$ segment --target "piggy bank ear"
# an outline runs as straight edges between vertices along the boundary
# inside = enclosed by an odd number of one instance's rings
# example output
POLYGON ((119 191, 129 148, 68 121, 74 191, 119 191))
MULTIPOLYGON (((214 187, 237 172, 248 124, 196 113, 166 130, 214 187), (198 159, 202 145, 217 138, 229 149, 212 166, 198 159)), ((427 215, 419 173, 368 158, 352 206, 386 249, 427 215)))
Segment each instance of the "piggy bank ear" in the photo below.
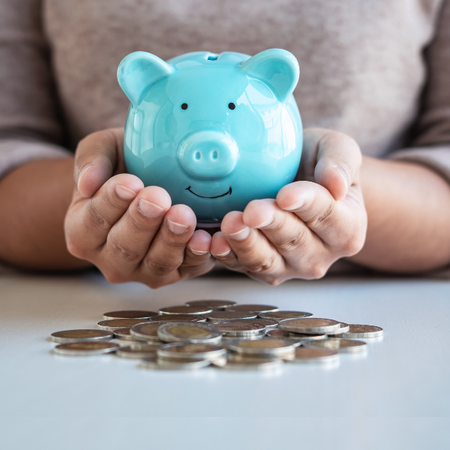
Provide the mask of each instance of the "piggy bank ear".
POLYGON ((242 71, 249 75, 262 80, 271 88, 281 102, 285 102, 292 93, 298 82, 300 72, 299 65, 296 58, 288 51, 280 49, 270 49, 259 53, 244 62, 239 66, 242 71))
POLYGON ((138 106, 148 89, 157 81, 169 75, 174 71, 173 67, 169 65, 161 59, 154 55, 146 52, 139 51, 127 55, 121 62, 118 68, 117 75, 118 81, 120 86, 129 99, 133 106, 138 106))

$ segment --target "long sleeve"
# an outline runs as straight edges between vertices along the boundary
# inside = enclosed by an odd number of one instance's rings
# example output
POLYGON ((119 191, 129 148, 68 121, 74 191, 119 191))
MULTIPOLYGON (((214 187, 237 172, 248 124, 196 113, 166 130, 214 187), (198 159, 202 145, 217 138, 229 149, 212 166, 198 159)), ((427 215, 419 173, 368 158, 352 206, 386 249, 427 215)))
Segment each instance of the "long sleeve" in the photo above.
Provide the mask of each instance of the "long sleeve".
POLYGON ((58 158, 71 154, 60 145, 63 138, 63 127, 60 116, 56 92, 51 73, 49 50, 42 30, 41 15, 41 0, 4 1, 0 6, 0 167, 0 177, 24 163, 41 158, 58 158))
POLYGON ((434 170, 450 181, 450 0, 445 0, 442 6, 434 39, 426 50, 424 56, 427 67, 427 81, 422 98, 422 107, 412 137, 411 147, 389 155, 393 159, 415 162, 426 166, 434 170))

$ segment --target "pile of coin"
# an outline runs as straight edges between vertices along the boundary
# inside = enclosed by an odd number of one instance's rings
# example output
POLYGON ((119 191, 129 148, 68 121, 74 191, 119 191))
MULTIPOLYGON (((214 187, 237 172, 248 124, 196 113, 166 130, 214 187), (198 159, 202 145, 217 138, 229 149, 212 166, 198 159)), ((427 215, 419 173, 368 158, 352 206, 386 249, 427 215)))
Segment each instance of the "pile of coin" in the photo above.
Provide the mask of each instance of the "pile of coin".
POLYGON ((341 353, 366 352, 367 344, 359 338, 380 338, 383 334, 383 329, 373 325, 350 324, 326 318, 315 318, 310 312, 294 311, 280 311, 275 305, 241 304, 226 300, 197 300, 188 302, 184 305, 161 308, 158 313, 150 311, 116 311, 105 313, 102 321, 98 322, 98 329, 80 329, 55 332, 50 337, 57 344, 52 351, 59 355, 82 356, 112 353, 121 358, 141 359, 141 367, 156 370, 175 370, 196 369, 211 366, 227 370, 270 370, 279 368, 285 363, 336 363, 341 353))

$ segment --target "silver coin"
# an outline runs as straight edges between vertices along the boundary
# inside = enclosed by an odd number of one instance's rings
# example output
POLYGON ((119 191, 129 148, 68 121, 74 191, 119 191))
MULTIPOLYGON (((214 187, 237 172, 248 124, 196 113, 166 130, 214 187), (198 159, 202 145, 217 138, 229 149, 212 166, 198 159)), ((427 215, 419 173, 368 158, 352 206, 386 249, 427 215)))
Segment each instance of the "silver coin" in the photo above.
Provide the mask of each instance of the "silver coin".
POLYGON ((364 341, 346 339, 340 338, 331 338, 333 339, 328 339, 316 341, 310 341, 304 344, 304 346, 312 347, 316 347, 323 348, 336 351, 340 353, 354 353, 368 350, 367 349, 367 345, 364 341))
POLYGON ((336 331, 332 333, 328 333, 328 335, 333 337, 336 336, 344 334, 342 333, 347 333, 349 330, 349 326, 348 324, 343 322, 339 322, 340 326, 340 328, 336 331))
POLYGON ((167 315, 177 314, 192 315, 202 315, 211 313, 213 309, 206 307, 179 305, 181 306, 174 306, 166 307, 159 309, 160 314, 167 315))
POLYGON ((115 329, 113 333, 114 333, 114 338, 126 341, 137 341, 142 340, 135 336, 131 335, 131 329, 129 328, 121 328, 119 329, 115 329))
POLYGON ((90 341, 109 340, 114 338, 113 333, 105 330, 91 329, 77 329, 75 330, 67 330, 63 331, 55 332, 51 334, 51 341, 59 343, 69 343, 86 341, 90 341))
POLYGON ((122 347, 116 350, 116 355, 123 358, 140 359, 148 357, 156 354, 158 349, 161 346, 157 344, 136 344, 122 347))
POLYGON ((164 322, 149 321, 145 323, 141 323, 134 326, 130 330, 130 334, 134 337, 139 340, 145 341, 156 342, 160 341, 160 338, 158 336, 158 330, 161 326, 167 324, 164 322))
POLYGON ((264 338, 264 334, 257 334, 259 335, 241 336, 232 336, 230 337, 226 336, 222 336, 222 339, 220 345, 228 350, 230 350, 230 345, 235 345, 239 342, 243 340, 258 340, 264 338))
POLYGON ((269 311, 271 312, 266 312, 260 313, 257 315, 261 318, 266 319, 270 319, 275 320, 279 322, 279 321, 291 318, 300 318, 309 317, 313 315, 312 313, 299 311, 269 311))
POLYGON ((238 336, 242 336, 259 335, 265 333, 265 327, 260 324, 253 324, 246 320, 235 320, 231 321, 218 322, 214 324, 214 328, 225 336, 233 337, 238 336))
POLYGON ((211 363, 211 361, 206 359, 195 360, 191 359, 162 359, 146 358, 142 360, 142 366, 148 369, 157 370, 195 370, 203 368, 209 366, 211 363))
POLYGON ((340 329, 340 322, 331 319, 315 318, 301 318, 299 319, 286 319, 279 322, 279 328, 283 330, 304 334, 327 334, 332 333, 340 329))
POLYGON ((112 352, 116 351, 119 347, 119 345, 114 343, 97 341, 86 341, 84 342, 78 342, 62 344, 55 346, 54 351, 55 353, 68 356, 83 356, 98 355, 112 352))
POLYGON ((273 359, 260 357, 256 358, 248 357, 238 355, 233 357, 229 357, 225 365, 219 367, 224 370, 245 371, 255 371, 253 370, 270 371, 280 369, 284 362, 280 359, 273 359))
POLYGON ((230 349, 240 354, 247 355, 278 357, 289 355, 293 355, 296 345, 295 343, 285 340, 264 338, 266 339, 254 340, 244 340, 229 346, 230 349))
POLYGON ((233 312, 227 310, 223 311, 214 311, 207 315, 207 320, 212 322, 229 321, 234 320, 253 319, 257 319, 257 314, 249 312, 233 312))
POLYGON ((213 310, 223 310, 227 308, 236 304, 236 302, 227 300, 195 300, 193 301, 186 302, 187 307, 188 306, 194 306, 204 308, 209 308, 213 310))
POLYGON ((206 322, 206 317, 202 315, 197 315, 177 314, 160 314, 162 315, 155 316, 149 319, 149 321, 168 322, 206 322))
POLYGON ((351 324, 349 327, 349 331, 342 335, 341 337, 346 338, 370 338, 379 337, 383 336, 383 329, 380 327, 372 325, 351 324))
POLYGON ((253 312, 257 314, 273 311, 278 311, 278 307, 270 305, 250 304, 238 304, 240 305, 235 305, 227 309, 230 311, 239 312, 253 312))
POLYGON ((158 330, 158 335, 159 339, 165 342, 185 342, 194 343, 215 344, 221 342, 222 334, 210 326, 198 323, 188 323, 182 322, 180 323, 170 323, 162 325, 158 330))
POLYGON ((328 335, 322 334, 316 334, 318 335, 310 334, 304 334, 296 333, 278 329, 270 330, 266 331, 266 336, 271 338, 280 339, 286 339, 294 341, 300 343, 304 341, 326 339, 328 335))
POLYGON ((97 324, 100 329, 108 330, 109 331, 113 331, 116 329, 122 328, 131 327, 137 324, 142 323, 148 322, 147 320, 135 319, 113 319, 111 320, 107 320, 101 321, 97 324))
POLYGON ((335 362, 338 358, 338 351, 321 348, 302 347, 295 348, 294 357, 287 359, 288 362, 299 363, 313 363, 317 362, 326 363, 335 362))
POLYGON ((180 359, 195 359, 222 360, 226 353, 226 349, 220 346, 208 344, 197 344, 177 342, 177 343, 166 344, 160 347, 157 352, 159 358, 180 359))
POLYGON ((124 310, 122 311, 113 311, 105 313, 103 315, 104 320, 117 319, 137 319, 146 320, 153 316, 157 316, 159 314, 153 311, 139 310, 124 310))
POLYGON ((255 319, 244 319, 247 321, 251 323, 264 326, 266 329, 266 330, 278 328, 278 322, 274 320, 270 319, 267 319, 257 318, 255 319))

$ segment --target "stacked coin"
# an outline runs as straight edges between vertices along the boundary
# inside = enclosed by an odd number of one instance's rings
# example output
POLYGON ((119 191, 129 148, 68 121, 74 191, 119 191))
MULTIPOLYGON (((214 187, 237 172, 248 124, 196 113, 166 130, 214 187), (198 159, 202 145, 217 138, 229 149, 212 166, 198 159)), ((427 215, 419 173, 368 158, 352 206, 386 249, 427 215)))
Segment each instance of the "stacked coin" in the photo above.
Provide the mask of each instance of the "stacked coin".
POLYGON ((326 318, 315 318, 311 313, 302 311, 280 311, 277 306, 256 304, 241 304, 228 300, 189 300, 186 304, 162 308, 157 312, 143 310, 111 311, 103 314, 103 320, 97 323, 98 329, 79 329, 54 332, 50 338, 57 344, 52 351, 58 355, 80 356, 97 355, 112 353, 121 358, 142 360, 141 367, 156 370, 191 370, 210 366, 228 370, 277 370, 286 363, 336 363, 341 354, 367 351, 367 344, 362 339, 381 338, 384 329, 373 325, 350 324, 326 318))

